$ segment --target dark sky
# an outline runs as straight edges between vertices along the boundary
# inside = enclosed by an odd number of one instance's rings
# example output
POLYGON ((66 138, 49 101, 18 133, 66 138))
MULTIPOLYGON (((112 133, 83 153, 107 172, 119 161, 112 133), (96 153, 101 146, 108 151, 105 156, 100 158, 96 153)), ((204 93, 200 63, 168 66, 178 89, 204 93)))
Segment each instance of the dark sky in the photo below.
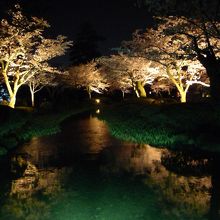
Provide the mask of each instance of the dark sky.
POLYGON ((100 44, 102 54, 109 54, 111 48, 120 46, 120 42, 123 40, 128 40, 135 29, 144 29, 151 23, 151 19, 147 12, 147 10, 143 8, 138 8, 134 6, 134 0, 81 0, 79 1, 71 0, 0 0, 0 7, 1 17, 4 17, 2 12, 11 7, 14 3, 19 2, 29 14, 42 17, 48 20, 51 25, 51 33, 56 35, 60 34, 68 36, 72 41, 75 37, 80 25, 85 22, 90 22, 99 35, 102 35, 106 40, 100 44))

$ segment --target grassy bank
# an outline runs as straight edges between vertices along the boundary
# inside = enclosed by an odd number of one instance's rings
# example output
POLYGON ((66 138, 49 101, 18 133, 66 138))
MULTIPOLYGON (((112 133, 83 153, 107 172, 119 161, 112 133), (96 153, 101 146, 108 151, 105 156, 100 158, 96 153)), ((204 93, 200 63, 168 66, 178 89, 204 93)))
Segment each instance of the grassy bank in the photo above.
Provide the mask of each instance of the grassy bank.
POLYGON ((51 135, 56 133, 60 131, 60 123, 69 117, 75 115, 79 114, 86 111, 88 111, 93 107, 89 104, 82 105, 77 105, 77 107, 70 108, 66 109, 58 109, 47 111, 30 111, 30 109, 23 108, 15 109, 11 109, 4 106, 0 106, 0 156, 7 154, 8 151, 13 148, 20 144, 29 140, 33 137, 51 135))
POLYGON ((118 138, 128 141, 151 144, 153 146, 164 146, 173 149, 202 149, 210 151, 220 151, 220 140, 218 134, 220 130, 220 105, 215 105, 211 103, 181 104, 149 104, 139 101, 137 102, 127 102, 121 103, 112 107, 105 108, 102 110, 103 114, 99 117, 107 122, 108 125, 112 134, 118 138))

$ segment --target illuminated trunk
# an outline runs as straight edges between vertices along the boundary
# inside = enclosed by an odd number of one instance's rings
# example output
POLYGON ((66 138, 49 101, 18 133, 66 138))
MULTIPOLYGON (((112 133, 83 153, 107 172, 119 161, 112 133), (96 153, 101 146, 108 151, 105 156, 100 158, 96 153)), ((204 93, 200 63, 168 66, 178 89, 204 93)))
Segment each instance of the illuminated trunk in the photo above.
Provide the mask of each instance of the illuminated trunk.
POLYGON ((3 69, 2 74, 4 78, 4 81, 9 95, 10 97, 10 101, 8 105, 9 107, 14 108, 15 106, 16 98, 16 94, 12 91, 12 87, 11 86, 7 75, 7 71, 5 69, 4 71, 3 69))
POLYGON ((35 96, 34 98, 35 93, 35 89, 34 84, 30 83, 29 84, 29 88, 31 96, 31 106, 34 107, 35 105, 35 96))
POLYGON ((134 90, 136 94, 137 98, 141 98, 140 97, 138 90, 137 91, 136 87, 134 87, 134 90))
POLYGON ((181 103, 185 103, 186 101, 186 95, 190 85, 185 85, 180 78, 181 78, 181 74, 179 68, 176 69, 176 72, 178 76, 177 80, 172 73, 171 67, 169 66, 167 66, 166 71, 169 78, 173 83, 176 87, 179 93, 180 97, 180 99, 181 103))
POLYGON ((125 97, 125 92, 122 90, 121 89, 122 95, 123 100, 125 97))
POLYGON ((90 86, 87 86, 87 92, 89 96, 89 100, 90 99, 92 98, 91 94, 91 90, 90 86))
POLYGON ((13 91, 10 95, 10 98, 9 107, 14 108, 16 103, 16 98, 19 87, 17 84, 17 82, 14 83, 13 91))
POLYGON ((180 93, 180 99, 181 103, 186 103, 186 92, 184 91, 179 91, 180 93))
POLYGON ((35 92, 31 91, 31 103, 33 108, 35 105, 35 100, 34 93, 35 92))
POLYGON ((144 87, 141 81, 139 81, 135 82, 135 84, 134 89, 136 94, 138 98, 142 97, 146 97, 146 92, 144 87))
POLYGON ((12 94, 11 96, 10 94, 10 101, 8 105, 9 107, 14 108, 15 107, 16 99, 16 94, 12 94))
POLYGON ((13 108, 15 107, 16 99, 17 92, 20 86, 18 83, 19 81, 19 75, 17 75, 16 73, 15 78, 13 86, 13 88, 10 84, 9 79, 7 73, 7 71, 9 63, 4 66, 5 65, 2 65, 3 71, 2 69, 2 74, 4 78, 4 81, 10 97, 10 101, 8 105, 9 107, 13 108))

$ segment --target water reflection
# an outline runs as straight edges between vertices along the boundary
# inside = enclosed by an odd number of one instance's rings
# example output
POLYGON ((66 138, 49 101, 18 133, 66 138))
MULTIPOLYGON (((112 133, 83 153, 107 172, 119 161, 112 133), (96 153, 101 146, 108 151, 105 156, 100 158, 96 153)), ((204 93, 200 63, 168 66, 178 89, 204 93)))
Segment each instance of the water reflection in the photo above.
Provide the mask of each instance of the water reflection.
POLYGON ((182 163, 179 163, 179 154, 174 153, 167 150, 154 148, 148 145, 139 145, 133 146, 112 149, 106 149, 108 159, 110 154, 113 154, 102 170, 110 172, 109 171, 121 173, 123 171, 135 174, 142 175, 144 181, 147 186, 153 189, 157 192, 161 210, 163 210, 165 215, 170 216, 175 216, 181 220, 181 215, 190 218, 195 217, 201 219, 208 213, 210 197, 211 182, 211 178, 210 174, 206 176, 189 176, 188 170, 193 174, 198 168, 201 172, 201 163, 206 171, 208 166, 209 165, 206 158, 201 158, 196 160, 190 161, 182 154, 181 159, 182 163), (175 170, 181 170, 182 166, 183 160, 188 168, 189 169, 182 170, 181 174, 175 172, 175 170), (167 168, 173 167, 172 172, 167 168), (112 158, 116 158, 113 162, 112 158))
POLYGON ((7 182, 9 192, 5 192, 1 198, 1 219, 62 219, 107 219, 173 219, 208 219, 215 220, 219 219, 220 195, 220 176, 217 169, 219 165, 219 157, 199 152, 172 152, 165 149, 154 148, 148 145, 140 145, 122 142, 111 137, 105 124, 96 118, 90 117, 85 117, 78 119, 73 119, 63 125, 61 133, 50 137, 34 138, 28 143, 23 145, 12 154, 10 161, 10 170, 7 174, 11 180, 7 182))

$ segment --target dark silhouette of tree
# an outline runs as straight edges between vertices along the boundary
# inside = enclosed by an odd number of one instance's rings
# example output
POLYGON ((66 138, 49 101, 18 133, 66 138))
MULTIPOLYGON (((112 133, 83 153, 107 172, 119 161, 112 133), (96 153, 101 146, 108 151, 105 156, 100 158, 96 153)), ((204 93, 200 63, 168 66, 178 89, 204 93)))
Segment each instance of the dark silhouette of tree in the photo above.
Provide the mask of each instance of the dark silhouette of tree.
POLYGON ((0 3, 0 12, 5 12, 12 8, 16 4, 22 5, 21 6, 26 14, 38 16, 48 19, 46 15, 47 15, 49 9, 52 8, 53 5, 51 0, 46 1, 42 0, 35 1, 25 0, 1 0, 0 3))
POLYGON ((81 26, 79 31, 74 42, 74 46, 73 44, 72 50, 70 54, 70 59, 73 65, 83 64, 87 63, 95 58, 99 57, 101 56, 101 52, 100 54, 98 43, 104 40, 104 38, 103 37, 98 35, 96 31, 95 31, 90 23, 86 22, 81 26))

